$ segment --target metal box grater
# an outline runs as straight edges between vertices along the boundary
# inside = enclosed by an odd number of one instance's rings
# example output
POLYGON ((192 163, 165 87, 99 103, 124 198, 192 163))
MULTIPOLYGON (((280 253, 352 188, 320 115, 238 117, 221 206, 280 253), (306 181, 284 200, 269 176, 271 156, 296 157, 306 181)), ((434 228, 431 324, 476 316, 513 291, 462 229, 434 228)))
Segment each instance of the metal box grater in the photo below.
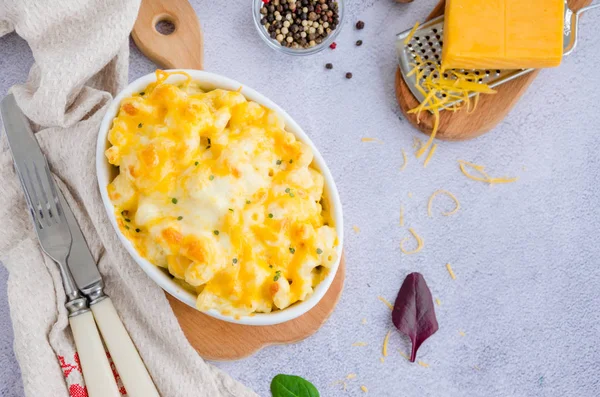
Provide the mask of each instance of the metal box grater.
MULTIPOLYGON (((443 15, 426 22, 417 29, 409 42, 405 46, 404 41, 409 35, 412 29, 407 30, 397 35, 396 46, 398 61, 401 73, 411 92, 420 103, 426 98, 416 87, 416 74, 408 76, 413 67, 409 64, 414 62, 415 55, 419 55, 423 60, 434 61, 440 67, 442 53, 443 41, 444 15, 443 15)), ((535 69, 501 70, 469 70, 459 69, 458 71, 472 78, 473 82, 485 83, 492 88, 533 71, 535 69)), ((576 27, 578 14, 588 9, 595 8, 600 5, 589 6, 575 13, 568 7, 565 0, 563 54, 568 55, 574 48, 577 34, 576 27)), ((436 71, 431 66, 423 75, 420 84, 431 73, 436 71)), ((444 74, 444 78, 457 79, 451 74, 444 74)), ((457 100, 446 105, 451 106, 463 100, 457 100)), ((471 93, 468 97, 473 97, 477 93, 471 93)))

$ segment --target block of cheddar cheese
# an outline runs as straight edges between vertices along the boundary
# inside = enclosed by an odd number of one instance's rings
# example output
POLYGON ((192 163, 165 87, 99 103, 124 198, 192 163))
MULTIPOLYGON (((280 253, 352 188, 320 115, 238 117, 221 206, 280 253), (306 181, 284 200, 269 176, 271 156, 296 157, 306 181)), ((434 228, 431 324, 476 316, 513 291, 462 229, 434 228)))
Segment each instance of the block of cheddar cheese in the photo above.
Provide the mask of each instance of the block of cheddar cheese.
POLYGON ((442 58, 442 69, 509 69, 554 67, 561 63, 563 48, 563 30, 564 0, 446 0, 442 58))

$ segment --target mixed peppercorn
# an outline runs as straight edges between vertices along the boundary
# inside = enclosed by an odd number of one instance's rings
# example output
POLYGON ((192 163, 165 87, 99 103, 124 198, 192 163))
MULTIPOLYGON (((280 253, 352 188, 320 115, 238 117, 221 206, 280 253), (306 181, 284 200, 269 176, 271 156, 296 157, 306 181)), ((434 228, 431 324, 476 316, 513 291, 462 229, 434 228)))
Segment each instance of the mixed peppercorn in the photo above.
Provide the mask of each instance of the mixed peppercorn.
POLYGON ((275 40, 285 47, 297 49, 307 49, 322 43, 332 31, 339 26, 338 2, 334 0, 263 0, 263 4, 260 10, 262 16, 261 21, 271 38, 275 40))

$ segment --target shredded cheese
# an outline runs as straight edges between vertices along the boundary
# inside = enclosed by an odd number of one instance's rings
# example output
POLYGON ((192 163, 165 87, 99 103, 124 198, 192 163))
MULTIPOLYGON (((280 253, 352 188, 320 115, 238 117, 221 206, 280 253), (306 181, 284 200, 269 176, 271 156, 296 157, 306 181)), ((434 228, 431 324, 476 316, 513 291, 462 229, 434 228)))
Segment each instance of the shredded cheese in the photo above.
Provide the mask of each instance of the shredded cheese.
POLYGON ((368 319, 364 318, 361 320, 361 324, 366 325, 367 324, 367 320, 368 319))
POLYGON ((356 378, 357 375, 353 373, 351 373, 347 375, 346 378, 347 379, 349 380, 352 379, 356 378))
POLYGON ((461 330, 459 331, 459 335, 463 337, 466 336, 465 332, 461 330))
POLYGON ((414 197, 413 196, 413 193, 412 192, 408 192, 407 196, 410 198, 414 197))
POLYGON ((480 370, 480 367, 476 366, 473 366, 474 369, 478 371, 480 370))
POLYGON ((412 148, 418 150, 423 144, 422 140, 417 137, 413 137, 413 144, 412 148))
POLYGON ((358 347, 367 346, 367 343, 365 342, 356 342, 351 345, 354 347, 358 347))
POLYGON ((380 357, 380 362, 383 363, 384 363, 385 360, 384 357, 380 357))
POLYGON ((393 306, 388 300, 381 296, 378 296, 378 299, 386 305, 391 310, 393 310, 394 307, 393 306))
POLYGON ((384 357, 387 357, 388 355, 388 346, 389 340, 391 333, 389 330, 384 338, 382 349, 382 353, 384 357))
POLYGON ((404 208, 401 204, 400 213, 400 226, 404 226, 404 208))
POLYGON ((420 25, 419 21, 418 23, 417 21, 415 24, 404 41, 404 45, 407 45, 413 37, 415 33, 420 25))
MULTIPOLYGON (((416 154, 419 159, 431 145, 438 131, 440 120, 440 110, 456 111, 466 106, 468 114, 474 112, 479 100, 479 93, 492 94, 496 92, 487 85, 473 81, 471 76, 455 71, 444 72, 438 64, 431 60, 423 60, 419 55, 415 55, 414 62, 410 64, 413 68, 407 76, 415 76, 415 87, 425 98, 418 106, 408 111, 409 114, 416 114, 416 122, 420 123, 421 112, 425 110, 433 113, 434 121, 433 127, 428 140, 425 144, 420 146, 416 154), (471 110, 469 94, 475 93, 474 105, 471 110), (452 74, 456 79, 450 79, 448 73, 452 74), (462 103, 449 104, 460 100, 462 103), (425 72, 429 72, 426 77, 425 72)), ((410 34, 407 38, 413 38, 410 34)), ((405 40, 405 45, 409 44, 405 40)))
POLYGON ((403 148, 401 151, 402 152, 403 160, 403 164, 400 169, 400 171, 404 171, 408 163, 408 161, 406 153, 403 148))
POLYGON ((424 168, 427 167, 427 166, 429 162, 436 150, 437 146, 437 144, 433 144, 423 164, 424 168))
POLYGON ((360 387, 363 392, 366 393, 368 392, 368 388, 365 386, 363 385, 360 387))
POLYGON ((441 194, 445 194, 449 196, 455 203, 455 208, 451 211, 447 212, 443 212, 441 213, 445 216, 449 216, 455 214, 460 208, 460 203, 456 197, 451 193, 445 190, 436 190, 430 197, 428 203, 428 216, 432 218, 432 204, 433 200, 437 195, 441 194))
POLYGON ((450 276, 453 280, 456 280, 456 277, 450 264, 448 263, 447 262, 446 267, 450 276))
POLYGON ((405 359, 410 361, 410 357, 405 353, 402 351, 398 349, 398 351, 402 357, 406 358, 405 359))
POLYGON ((364 137, 360 139, 362 140, 360 141, 365 142, 373 142, 382 143, 384 142, 376 138, 366 137, 364 137))
POLYGON ((435 300, 437 305, 440 306, 441 306, 441 302, 439 298, 436 298, 435 300))
POLYGON ((417 242, 417 246, 414 250, 410 251, 405 250, 404 247, 404 243, 411 238, 408 237, 404 238, 400 243, 400 247, 401 251, 405 254, 413 254, 417 253, 421 251, 423 247, 423 239, 411 228, 409 228, 409 231, 416 240, 417 242))
POLYGON ((358 234, 360 232, 360 228, 358 226, 354 225, 353 228, 354 232, 358 234))
POLYGON ((511 178, 507 177, 493 178, 488 175, 485 171, 485 167, 480 165, 469 162, 462 160, 458 160, 459 166, 463 174, 470 179, 483 182, 490 184, 494 184, 509 183, 515 182, 518 178, 517 177, 511 178), (468 172, 467 167, 472 169, 476 171, 479 175, 474 175, 468 172))
POLYGON ((426 363, 420 360, 419 359, 418 364, 421 366, 427 368, 429 367, 429 364, 426 363))

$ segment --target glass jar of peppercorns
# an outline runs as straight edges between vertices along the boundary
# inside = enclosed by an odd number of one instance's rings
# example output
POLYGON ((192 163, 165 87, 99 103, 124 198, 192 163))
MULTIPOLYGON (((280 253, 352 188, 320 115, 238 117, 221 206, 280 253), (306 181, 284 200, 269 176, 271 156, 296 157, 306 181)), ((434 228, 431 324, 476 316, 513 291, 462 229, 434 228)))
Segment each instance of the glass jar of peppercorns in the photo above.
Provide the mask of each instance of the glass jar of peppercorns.
POLYGON ((253 16, 255 24, 261 38, 272 48, 290 55, 309 55, 318 52, 331 45, 339 33, 343 22, 344 9, 342 0, 253 0, 253 16))

